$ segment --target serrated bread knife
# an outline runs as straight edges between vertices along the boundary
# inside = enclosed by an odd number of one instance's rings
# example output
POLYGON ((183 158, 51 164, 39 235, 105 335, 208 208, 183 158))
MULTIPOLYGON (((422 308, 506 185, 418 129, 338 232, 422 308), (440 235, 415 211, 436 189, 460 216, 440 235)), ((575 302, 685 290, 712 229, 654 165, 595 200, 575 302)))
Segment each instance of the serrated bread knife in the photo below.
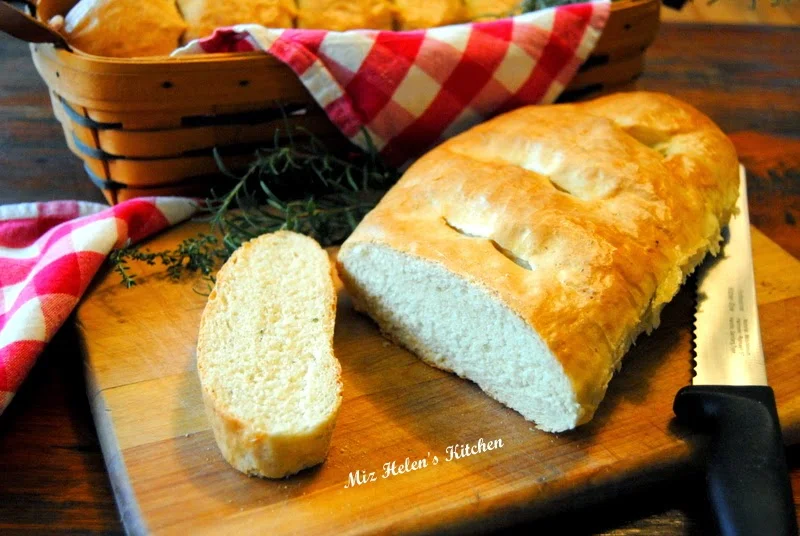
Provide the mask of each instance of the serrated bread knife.
POLYGON ((691 385, 681 389, 675 398, 674 409, 677 418, 695 431, 711 435, 706 458, 706 478, 709 499, 721 534, 762 536, 797 535, 798 531, 774 394, 767 381, 756 300, 745 174, 742 167, 740 171, 740 193, 737 205, 739 212, 729 223, 722 254, 702 266, 698 273, 698 302, 695 320, 695 375, 691 385))

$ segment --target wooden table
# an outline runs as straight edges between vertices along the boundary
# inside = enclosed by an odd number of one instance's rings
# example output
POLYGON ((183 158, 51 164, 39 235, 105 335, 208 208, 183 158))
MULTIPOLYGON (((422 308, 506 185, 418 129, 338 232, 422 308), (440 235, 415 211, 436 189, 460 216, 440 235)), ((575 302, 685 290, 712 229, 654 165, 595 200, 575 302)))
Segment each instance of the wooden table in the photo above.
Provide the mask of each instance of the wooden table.
MULTIPOLYGON (((800 40, 799 29, 665 25, 648 55, 648 65, 638 87, 668 92, 695 104, 730 133, 749 172, 752 223, 794 256, 800 258, 800 138, 800 57, 790 48, 800 40)), ((56 335, 7 411, 0 418, 0 532, 118 533, 121 529, 87 402, 75 330, 68 324, 56 335)), ((102 197, 86 177, 78 160, 67 151, 60 125, 53 119, 46 90, 31 63, 26 45, 0 35, 0 173, 0 203, 67 198, 102 201, 102 197)), ((603 497, 603 504, 535 524, 529 529, 544 534, 552 532, 587 534, 699 534, 710 530, 700 482, 688 479, 650 487, 650 492, 631 497, 603 497)), ((800 446, 788 450, 795 496, 800 499, 800 446)))

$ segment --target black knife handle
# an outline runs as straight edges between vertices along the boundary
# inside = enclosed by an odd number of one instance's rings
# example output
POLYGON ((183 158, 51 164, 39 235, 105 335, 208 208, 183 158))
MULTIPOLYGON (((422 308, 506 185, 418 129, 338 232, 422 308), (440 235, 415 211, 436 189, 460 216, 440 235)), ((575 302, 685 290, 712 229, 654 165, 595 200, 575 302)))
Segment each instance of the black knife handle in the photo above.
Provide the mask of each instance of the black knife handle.
POLYGON ((787 468, 784 449, 773 390, 766 386, 718 386, 698 385, 681 388, 675 399, 674 410, 679 420, 695 431, 711 434, 711 440, 708 446, 706 477, 710 501, 713 506, 720 533, 726 536, 798 535, 795 510, 787 468))

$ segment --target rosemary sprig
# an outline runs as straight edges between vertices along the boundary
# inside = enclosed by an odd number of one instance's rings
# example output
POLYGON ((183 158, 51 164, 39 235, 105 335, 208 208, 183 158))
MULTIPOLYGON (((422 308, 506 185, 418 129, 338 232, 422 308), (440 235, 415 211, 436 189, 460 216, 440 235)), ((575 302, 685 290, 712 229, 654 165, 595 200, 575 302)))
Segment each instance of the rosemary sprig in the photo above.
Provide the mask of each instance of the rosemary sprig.
POLYGON ((383 164, 371 142, 369 151, 363 152, 350 148, 343 155, 304 129, 276 131, 272 147, 257 150, 253 161, 243 175, 237 175, 227 168, 218 152, 213 152, 221 173, 233 182, 226 192, 218 196, 213 193, 202 210, 210 226, 208 232, 183 241, 174 249, 155 252, 135 246, 127 246, 111 253, 110 260, 113 268, 120 276, 122 284, 128 287, 138 284, 129 262, 142 262, 149 265, 162 264, 171 279, 178 280, 186 273, 200 273, 211 282, 219 265, 244 242, 262 234, 284 229, 307 234, 326 246, 342 242, 399 176, 395 170, 383 164))

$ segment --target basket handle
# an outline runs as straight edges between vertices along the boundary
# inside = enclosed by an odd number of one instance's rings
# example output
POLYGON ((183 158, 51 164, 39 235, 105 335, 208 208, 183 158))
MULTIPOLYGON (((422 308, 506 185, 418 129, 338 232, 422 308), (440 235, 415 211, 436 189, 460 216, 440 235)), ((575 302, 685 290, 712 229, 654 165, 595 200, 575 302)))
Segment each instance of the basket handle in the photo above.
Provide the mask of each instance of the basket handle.
POLYGON ((12 36, 27 42, 34 43, 51 43, 57 46, 70 50, 68 45, 63 36, 45 24, 37 20, 31 16, 11 6, 4 1, 0 0, 0 30, 12 36))

